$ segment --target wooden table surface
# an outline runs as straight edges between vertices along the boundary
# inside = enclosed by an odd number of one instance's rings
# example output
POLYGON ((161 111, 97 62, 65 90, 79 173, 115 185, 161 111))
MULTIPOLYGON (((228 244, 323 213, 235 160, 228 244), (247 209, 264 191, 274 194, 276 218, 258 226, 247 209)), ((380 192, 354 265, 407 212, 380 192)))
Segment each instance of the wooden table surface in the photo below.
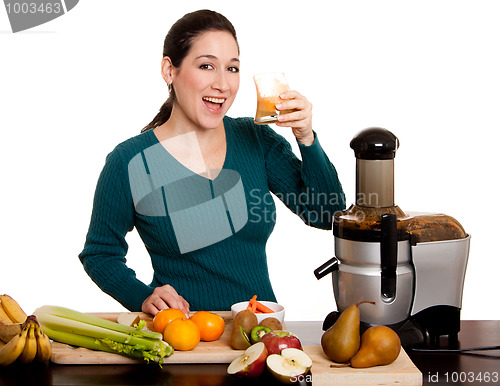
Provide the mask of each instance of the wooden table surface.
MULTIPOLYGON (((226 375, 227 364, 184 364, 163 366, 139 365, 59 365, 51 363, 34 363, 26 365, 16 363, 8 367, 0 368, 0 386, 20 385, 25 386, 34 385, 38 386, 51 385, 178 385, 226 385, 251 384, 226 375)), ((408 350, 408 354, 414 363, 422 373, 423 385, 450 385, 454 384, 471 385, 500 385, 500 350, 477 352, 473 354, 429 353, 419 353, 408 350)), ((500 345, 500 321, 462 321, 458 346, 464 348, 500 345)), ((322 334, 322 322, 287 322, 287 329, 297 334, 304 345, 318 345, 322 334)), ((440 348, 449 348, 447 338, 441 337, 440 348)), ((260 385, 273 382, 267 379, 256 383, 260 385)))

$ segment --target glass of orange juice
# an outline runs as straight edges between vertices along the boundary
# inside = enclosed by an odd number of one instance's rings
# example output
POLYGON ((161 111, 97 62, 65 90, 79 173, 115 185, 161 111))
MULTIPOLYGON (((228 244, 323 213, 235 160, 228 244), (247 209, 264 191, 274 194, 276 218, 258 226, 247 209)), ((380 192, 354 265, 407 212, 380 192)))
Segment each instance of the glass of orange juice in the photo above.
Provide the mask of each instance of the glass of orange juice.
POLYGON ((288 83, 284 74, 282 73, 273 72, 256 75, 254 76, 254 80, 257 92, 257 108, 254 122, 257 124, 268 124, 277 122, 278 115, 288 113, 294 110, 284 110, 280 111, 276 110, 276 104, 281 102, 280 94, 289 90, 288 83))

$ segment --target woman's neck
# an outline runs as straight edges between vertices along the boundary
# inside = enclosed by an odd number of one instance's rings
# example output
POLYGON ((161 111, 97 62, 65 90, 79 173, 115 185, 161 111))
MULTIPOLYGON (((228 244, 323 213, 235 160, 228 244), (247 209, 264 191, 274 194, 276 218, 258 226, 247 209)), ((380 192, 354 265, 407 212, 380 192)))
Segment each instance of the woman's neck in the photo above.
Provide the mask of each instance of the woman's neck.
POLYGON ((226 135, 223 121, 215 129, 204 129, 183 120, 177 119, 172 115, 169 120, 163 124, 155 128, 154 132, 157 138, 171 155, 188 168, 199 174, 205 175, 212 179, 216 177, 222 168, 225 161, 226 153, 226 135))

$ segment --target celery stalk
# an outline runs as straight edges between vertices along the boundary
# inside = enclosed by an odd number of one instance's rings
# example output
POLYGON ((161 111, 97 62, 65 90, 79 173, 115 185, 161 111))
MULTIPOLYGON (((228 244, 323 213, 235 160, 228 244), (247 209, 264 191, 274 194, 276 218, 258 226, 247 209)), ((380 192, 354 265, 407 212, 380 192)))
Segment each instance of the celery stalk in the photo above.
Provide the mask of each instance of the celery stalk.
POLYGON ((89 336, 85 336, 72 333, 55 330, 51 329, 46 326, 43 326, 43 332, 53 340, 58 342, 63 343, 74 346, 82 347, 95 350, 115 353, 117 352, 107 345, 102 345, 99 339, 94 338, 89 336))
POLYGON ((162 340, 162 334, 128 326, 121 325, 117 323, 62 307, 50 306, 44 306, 37 309, 34 313, 44 332, 53 340, 72 345, 97 350, 111 352, 134 357, 139 357, 148 361, 153 360, 161 364, 164 357, 172 355, 173 349, 170 345, 162 340))
POLYGON ((159 346, 160 340, 156 339, 143 338, 134 336, 105 328, 87 324, 77 320, 62 318, 58 316, 47 314, 35 314, 39 323, 44 327, 46 327, 60 331, 72 333, 80 335, 91 336, 95 338, 102 339, 108 338, 120 343, 135 345, 144 345, 148 350, 153 350, 159 346))
POLYGON ((143 336, 155 339, 162 339, 162 334, 157 332, 142 330, 138 330, 131 326, 127 326, 91 315, 73 310, 68 308, 57 306, 46 305, 37 309, 35 313, 54 315, 69 319, 76 320, 89 324, 128 334, 133 333, 138 336, 143 336))
POLYGON ((124 344, 112 344, 117 342, 104 339, 103 340, 77 334, 59 331, 44 327, 42 331, 52 339, 59 342, 74 346, 83 347, 89 349, 108 352, 147 360, 147 361, 152 360, 161 364, 163 362, 163 358, 169 356, 173 353, 173 349, 166 342, 162 342, 162 347, 156 352, 152 352, 145 350, 140 346, 135 346, 124 344))

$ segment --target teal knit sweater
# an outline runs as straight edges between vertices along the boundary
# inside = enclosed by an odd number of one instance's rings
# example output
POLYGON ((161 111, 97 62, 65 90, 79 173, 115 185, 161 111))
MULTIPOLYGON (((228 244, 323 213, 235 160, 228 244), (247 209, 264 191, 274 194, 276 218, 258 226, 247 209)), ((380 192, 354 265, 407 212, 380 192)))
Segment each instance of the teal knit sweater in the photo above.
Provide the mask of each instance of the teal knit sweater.
POLYGON ((235 119, 224 117, 227 146, 226 157, 223 169, 213 181, 189 170, 172 157, 160 143, 151 129, 120 144, 108 155, 97 184, 90 224, 84 248, 79 257, 87 273, 100 288, 131 311, 140 311, 143 302, 153 291, 155 287, 170 284, 189 302, 191 310, 229 310, 233 303, 246 300, 257 294, 259 299, 276 301, 269 277, 265 247, 275 224, 275 204, 270 192, 281 200, 308 225, 323 229, 330 229, 334 212, 345 208, 344 194, 335 169, 322 149, 317 138, 311 146, 299 145, 302 161, 295 156, 289 143, 268 126, 256 126, 250 118, 235 119), (151 284, 146 284, 137 279, 135 272, 126 265, 127 244, 125 237, 135 226, 150 256, 154 273, 151 284))

